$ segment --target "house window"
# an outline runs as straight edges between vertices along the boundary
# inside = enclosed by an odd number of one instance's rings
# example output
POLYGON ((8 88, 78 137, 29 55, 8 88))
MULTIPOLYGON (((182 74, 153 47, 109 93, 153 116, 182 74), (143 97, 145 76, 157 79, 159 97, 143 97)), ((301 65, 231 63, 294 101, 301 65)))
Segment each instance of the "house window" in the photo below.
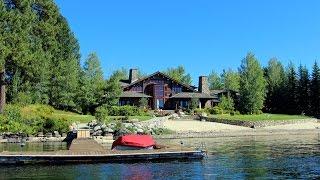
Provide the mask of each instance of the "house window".
POLYGON ((188 106, 188 101, 186 100, 181 100, 180 103, 180 107, 185 108, 189 107, 188 106))
POLYGON ((182 88, 180 86, 174 85, 173 87, 173 91, 174 93, 178 93, 182 92, 182 88))
POLYGON ((164 100, 162 99, 157 99, 156 104, 157 102, 156 107, 159 109, 163 109, 164 107, 164 100))

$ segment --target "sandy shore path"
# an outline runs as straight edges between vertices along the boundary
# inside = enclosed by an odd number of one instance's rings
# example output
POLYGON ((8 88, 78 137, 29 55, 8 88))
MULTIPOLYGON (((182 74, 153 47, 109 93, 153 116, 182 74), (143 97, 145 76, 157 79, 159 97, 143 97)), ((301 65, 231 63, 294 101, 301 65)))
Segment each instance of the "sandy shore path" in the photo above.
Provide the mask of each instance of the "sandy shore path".
POLYGON ((261 128, 254 129, 247 127, 232 125, 220 123, 212 122, 203 122, 189 119, 183 120, 177 119, 179 120, 167 120, 164 124, 165 127, 179 133, 180 132, 198 132, 229 131, 233 132, 236 131, 250 131, 254 130, 256 131, 263 130, 261 131, 268 130, 312 130, 319 129, 320 132, 320 123, 318 122, 311 122, 292 124, 269 126, 261 128))
POLYGON ((197 132, 216 131, 224 131, 228 130, 230 131, 247 130, 251 130, 251 128, 233 125, 219 123, 213 122, 204 122, 193 120, 167 120, 164 124, 165 127, 174 131, 179 132, 185 132, 190 131, 197 132))
POLYGON ((282 130, 280 129, 287 130, 301 130, 305 129, 308 130, 315 129, 319 129, 320 132, 320 123, 314 122, 305 122, 307 123, 290 124, 283 125, 269 126, 268 126, 261 129, 272 130, 282 130))

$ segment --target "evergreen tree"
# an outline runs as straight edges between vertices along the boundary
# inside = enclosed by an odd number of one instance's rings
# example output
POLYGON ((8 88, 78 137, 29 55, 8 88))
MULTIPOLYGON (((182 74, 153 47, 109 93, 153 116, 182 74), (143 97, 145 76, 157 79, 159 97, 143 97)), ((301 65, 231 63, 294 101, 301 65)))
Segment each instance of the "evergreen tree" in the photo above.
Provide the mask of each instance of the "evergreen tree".
POLYGON ((282 113, 285 107, 285 104, 283 103, 285 98, 284 96, 285 74, 284 68, 280 61, 278 61, 275 57, 268 62, 268 65, 266 69, 267 92, 267 94, 265 104, 265 108, 268 112, 275 113, 282 113))
POLYGON ((299 77, 297 93, 298 107, 298 114, 309 114, 310 112, 310 91, 309 86, 310 88, 309 76, 308 69, 304 66, 300 65, 299 68, 299 77))
POLYGON ((312 72, 312 76, 310 88, 311 104, 311 106, 312 114, 318 116, 320 113, 320 69, 317 62, 315 62, 313 66, 312 72))
POLYGON ((118 73, 122 71, 116 70, 118 71, 114 71, 112 75, 110 77, 106 82, 106 86, 104 90, 104 95, 102 100, 102 104, 106 105, 107 107, 109 106, 113 106, 118 105, 120 94, 121 96, 122 91, 121 84, 120 86, 119 80, 122 79, 122 73, 118 73))
POLYGON ((286 103, 286 113, 289 114, 297 114, 297 101, 298 103, 297 96, 297 92, 298 82, 296 73, 294 65, 290 62, 287 68, 286 73, 286 90, 285 94, 286 98, 285 105, 286 103))
POLYGON ((264 76, 263 71, 258 61, 254 56, 253 54, 249 53, 248 53, 245 59, 242 60, 242 63, 240 68, 239 71, 241 79, 240 80, 240 105, 242 112, 248 114, 252 114, 261 113, 261 109, 262 109, 266 94, 266 82, 264 76))
POLYGON ((240 87, 240 77, 239 73, 232 70, 233 69, 227 69, 229 70, 224 70, 222 74, 222 80, 224 85, 224 89, 230 90, 238 92, 240 87))
POLYGON ((182 83, 189 85, 192 83, 191 76, 189 73, 186 73, 185 68, 183 66, 179 66, 176 68, 168 68, 164 73, 168 75, 170 77, 182 83))
POLYGON ((79 46, 66 21, 61 15, 53 0, 40 0, 36 1, 30 0, 23 0, 19 1, 11 0, 1 0, 0 3, 0 27, 0 61, 2 72, 5 79, 1 85, 7 84, 8 88, 7 99, 12 102, 17 94, 22 94, 30 96, 31 101, 35 103, 49 103, 59 108, 70 107, 74 107, 75 93, 78 87, 80 63, 79 46), (20 82, 17 88, 17 82, 20 82))
POLYGON ((208 78, 208 82, 210 90, 217 90, 222 89, 224 88, 223 83, 221 78, 216 72, 212 71, 209 75, 208 78))
POLYGON ((94 113, 95 108, 99 105, 101 99, 104 94, 105 83, 102 70, 99 59, 96 53, 91 53, 85 61, 83 70, 80 82, 81 86, 80 87, 79 102, 81 106, 83 113, 88 113, 86 112, 94 113))

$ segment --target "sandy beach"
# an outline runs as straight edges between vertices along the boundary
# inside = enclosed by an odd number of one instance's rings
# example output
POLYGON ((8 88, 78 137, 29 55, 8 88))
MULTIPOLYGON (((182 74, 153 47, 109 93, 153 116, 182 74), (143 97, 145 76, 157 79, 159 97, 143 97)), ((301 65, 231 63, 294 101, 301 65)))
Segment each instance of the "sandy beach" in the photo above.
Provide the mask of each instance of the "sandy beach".
POLYGON ((187 120, 167 120, 164 124, 165 128, 175 131, 176 133, 169 135, 162 135, 157 138, 185 138, 208 137, 217 137, 226 136, 230 137, 247 136, 261 136, 276 135, 274 134, 281 135, 288 135, 318 134, 320 133, 320 122, 311 122, 292 124, 281 125, 271 126, 260 128, 252 128, 240 126, 219 123, 213 122, 204 122, 193 120, 185 119, 187 120))
MULTIPOLYGON (((213 122, 203 122, 195 120, 188 119, 186 120, 167 120, 164 124, 165 127, 172 130, 176 132, 188 132, 192 131, 193 132, 226 131, 241 131, 248 130, 248 131, 252 130, 252 128, 240 126, 226 124, 213 122)), ((269 126, 261 128, 257 128, 259 129, 264 130, 306 130, 319 129, 320 131, 320 123, 318 122, 307 122, 305 123, 289 124, 283 125, 269 126)))

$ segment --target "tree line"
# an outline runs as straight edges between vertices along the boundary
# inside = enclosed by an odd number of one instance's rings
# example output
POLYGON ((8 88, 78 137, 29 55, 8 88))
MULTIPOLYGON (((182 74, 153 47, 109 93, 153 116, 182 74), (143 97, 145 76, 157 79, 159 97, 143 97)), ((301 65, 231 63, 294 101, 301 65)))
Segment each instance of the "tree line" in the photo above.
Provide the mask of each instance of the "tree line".
MULTIPOLYGON (((120 79, 127 79, 128 73, 125 69, 115 70, 109 78, 105 80, 97 53, 90 53, 82 66, 80 62, 80 57, 79 43, 64 17, 60 13, 59 9, 53 0, 0 0, 0 112, 2 112, 5 101, 9 103, 31 104, 35 103, 51 105, 58 109, 71 110, 87 113, 94 113, 95 109, 102 104, 116 105, 121 92, 120 79)), ((320 111, 320 71, 316 61, 310 74, 305 66, 301 65, 297 68, 291 63, 285 68, 281 62, 274 58, 270 60, 267 67, 262 67, 254 55, 249 53, 242 61, 241 65, 237 71, 230 69, 224 70, 221 76, 213 71, 209 76, 210 89, 223 89, 232 90, 240 93, 238 110, 247 114, 264 112, 294 114, 302 114, 317 115, 320 111)), ((191 84, 191 75, 185 71, 183 65, 176 68, 169 68, 163 72, 173 78, 186 84, 191 84)), ((143 78, 144 74, 140 71, 139 76, 143 78)))
POLYGON ((306 66, 301 64, 296 68, 294 64, 291 62, 285 67, 278 59, 274 58, 270 59, 266 67, 262 67, 256 57, 253 54, 249 53, 242 61, 238 71, 230 70, 232 69, 224 70, 220 76, 215 72, 210 73, 208 77, 209 81, 210 89, 224 89, 239 92, 239 103, 237 109, 246 114, 252 114, 264 112, 272 113, 295 114, 318 115, 320 112, 320 70, 317 62, 314 62, 311 74, 306 66))

